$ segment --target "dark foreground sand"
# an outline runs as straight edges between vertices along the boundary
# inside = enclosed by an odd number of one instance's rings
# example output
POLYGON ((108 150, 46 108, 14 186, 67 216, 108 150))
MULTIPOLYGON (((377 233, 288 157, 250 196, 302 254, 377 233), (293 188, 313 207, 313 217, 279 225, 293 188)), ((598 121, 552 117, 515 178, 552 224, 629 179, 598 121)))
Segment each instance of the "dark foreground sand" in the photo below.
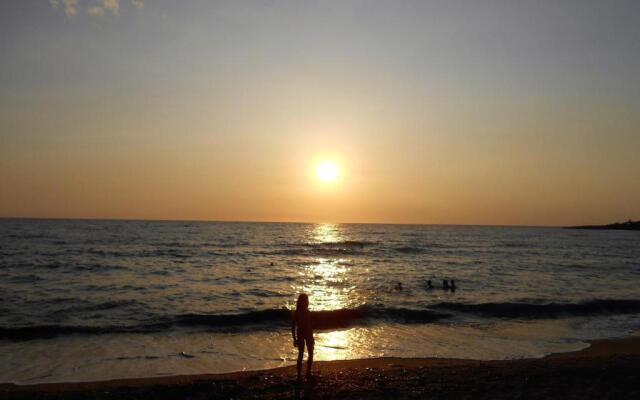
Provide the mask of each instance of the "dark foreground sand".
POLYGON ((214 375, 204 375, 78 383, 47 384, 27 386, 7 384, 0 385, 0 399, 42 398, 47 399, 277 399, 285 398, 340 399, 400 399, 404 398, 449 399, 640 399, 640 337, 626 339, 594 341, 589 349, 573 353, 557 354, 541 359, 502 361, 482 361, 439 359, 411 359, 389 358, 326 362, 318 362, 314 380, 296 384, 294 368, 288 367, 271 370, 214 375))

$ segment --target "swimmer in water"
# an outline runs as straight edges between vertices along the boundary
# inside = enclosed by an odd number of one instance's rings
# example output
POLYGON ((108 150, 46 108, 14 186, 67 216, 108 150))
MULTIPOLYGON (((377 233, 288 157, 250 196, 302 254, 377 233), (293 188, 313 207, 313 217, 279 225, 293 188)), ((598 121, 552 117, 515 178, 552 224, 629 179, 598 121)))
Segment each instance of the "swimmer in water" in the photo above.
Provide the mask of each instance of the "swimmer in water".
POLYGON ((297 367, 297 373, 298 379, 301 379, 302 362, 303 358, 305 345, 306 345, 308 355, 306 375, 310 378, 312 368, 314 348, 313 328, 309 308, 309 300, 308 295, 303 293, 298 296, 296 308, 293 316, 292 323, 292 333, 294 346, 298 348, 297 367))

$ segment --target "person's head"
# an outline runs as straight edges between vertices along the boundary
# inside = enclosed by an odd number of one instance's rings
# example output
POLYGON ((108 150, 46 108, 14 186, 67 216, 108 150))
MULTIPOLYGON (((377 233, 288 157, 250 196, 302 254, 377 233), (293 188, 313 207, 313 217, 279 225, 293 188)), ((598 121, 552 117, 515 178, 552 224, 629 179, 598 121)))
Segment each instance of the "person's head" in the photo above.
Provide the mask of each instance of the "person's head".
POLYGON ((307 294, 303 293, 298 296, 296 307, 296 311, 301 311, 308 310, 309 304, 309 299, 307 294))

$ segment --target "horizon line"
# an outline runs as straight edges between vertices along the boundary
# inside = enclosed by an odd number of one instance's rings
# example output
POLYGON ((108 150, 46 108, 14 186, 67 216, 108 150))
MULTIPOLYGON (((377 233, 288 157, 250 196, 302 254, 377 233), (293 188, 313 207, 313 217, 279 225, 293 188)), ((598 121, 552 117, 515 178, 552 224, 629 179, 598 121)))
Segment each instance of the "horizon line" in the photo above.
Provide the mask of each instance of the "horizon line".
POLYGON ((540 225, 518 224, 479 224, 447 223, 429 223, 389 222, 341 222, 317 221, 313 222, 309 221, 286 221, 264 220, 235 220, 231 219, 227 220, 221 219, 165 219, 143 218, 128 218, 110 217, 102 218, 80 217, 22 217, 0 216, 0 220, 51 220, 92 221, 120 221, 143 222, 204 222, 227 223, 252 223, 275 224, 327 224, 350 225, 413 225, 436 226, 466 226, 470 227, 474 226, 479 227, 523 227, 560 228, 573 225, 540 225))

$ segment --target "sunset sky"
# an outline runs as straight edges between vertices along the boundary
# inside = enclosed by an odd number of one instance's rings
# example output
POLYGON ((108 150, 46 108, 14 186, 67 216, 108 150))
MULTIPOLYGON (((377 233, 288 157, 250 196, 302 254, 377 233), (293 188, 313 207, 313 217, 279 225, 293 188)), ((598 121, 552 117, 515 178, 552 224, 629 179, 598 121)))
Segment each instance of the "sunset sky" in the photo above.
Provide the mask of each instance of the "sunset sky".
POLYGON ((1 0, 0 5, 0 217, 41 217, 353 222, 556 225, 611 222, 640 216, 640 0, 513 1, 358 1, 58 0, 1 0), (336 180, 320 180, 315 172, 319 162, 332 160, 340 171, 336 180))

